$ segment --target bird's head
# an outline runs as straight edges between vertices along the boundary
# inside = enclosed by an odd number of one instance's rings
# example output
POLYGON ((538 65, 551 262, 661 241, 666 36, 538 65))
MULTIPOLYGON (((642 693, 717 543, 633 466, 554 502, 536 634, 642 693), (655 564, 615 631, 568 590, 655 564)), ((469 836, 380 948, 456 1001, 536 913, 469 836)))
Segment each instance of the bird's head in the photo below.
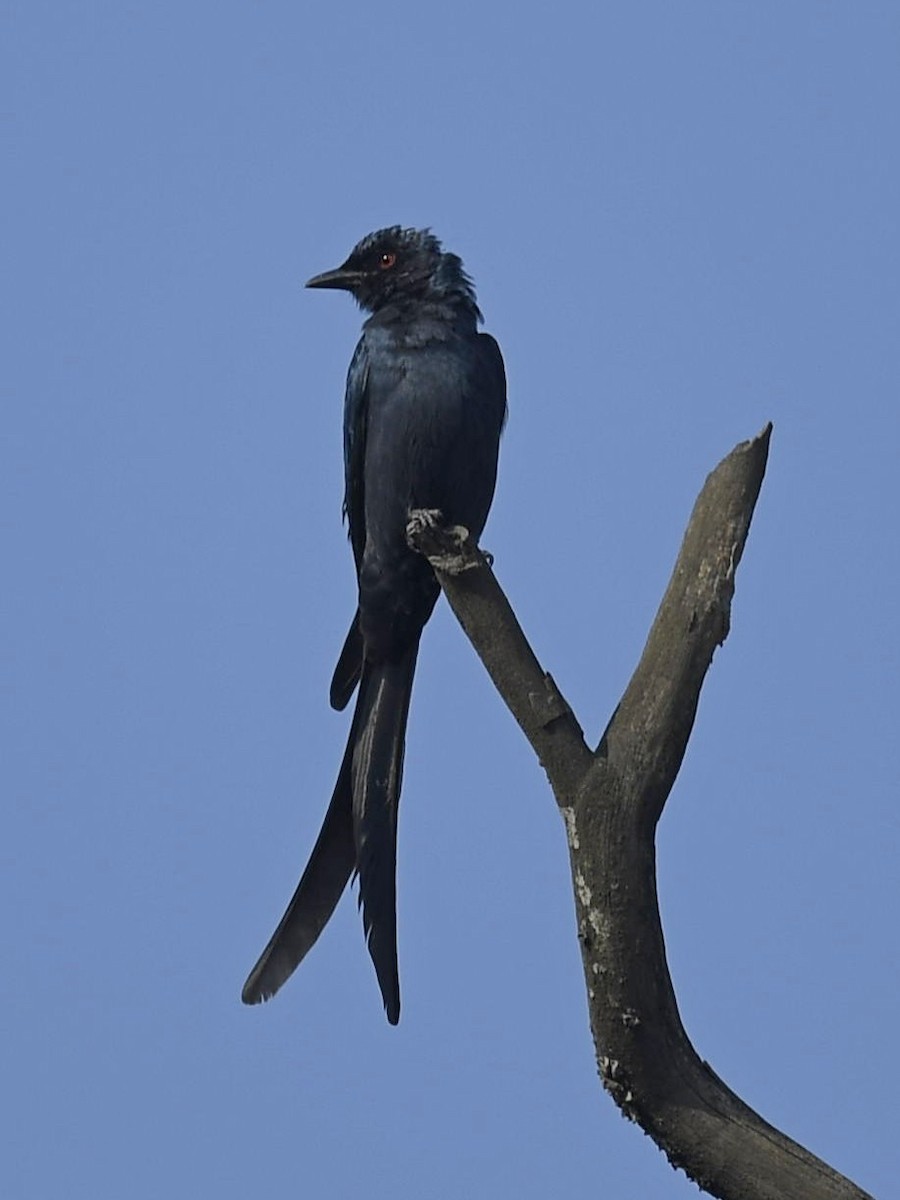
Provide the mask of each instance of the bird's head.
POLYGON ((363 309, 373 313, 392 303, 419 302, 451 303, 471 310, 480 319, 472 283, 464 272, 461 260, 455 255, 444 251, 439 241, 428 229, 418 230, 393 226, 367 235, 355 246, 346 260, 340 267, 313 277, 307 282, 306 287, 348 290, 363 309))

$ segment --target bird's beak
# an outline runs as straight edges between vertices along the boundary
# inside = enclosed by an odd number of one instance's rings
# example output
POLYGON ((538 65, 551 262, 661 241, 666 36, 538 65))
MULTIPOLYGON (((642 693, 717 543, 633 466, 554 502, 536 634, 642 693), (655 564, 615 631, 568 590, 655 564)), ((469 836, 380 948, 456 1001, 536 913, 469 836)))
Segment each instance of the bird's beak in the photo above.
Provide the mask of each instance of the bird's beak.
POLYGON ((359 282, 361 277, 360 273, 343 267, 331 270, 312 277, 306 282, 305 287, 310 288, 335 289, 352 291, 359 282))

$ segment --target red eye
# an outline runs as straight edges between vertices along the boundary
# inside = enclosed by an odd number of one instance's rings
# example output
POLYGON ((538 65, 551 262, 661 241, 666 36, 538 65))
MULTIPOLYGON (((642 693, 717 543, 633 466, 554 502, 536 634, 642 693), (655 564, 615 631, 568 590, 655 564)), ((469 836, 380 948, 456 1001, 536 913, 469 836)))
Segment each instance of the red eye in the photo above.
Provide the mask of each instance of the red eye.
POLYGON ((379 264, 380 269, 387 270, 393 267, 396 261, 396 254, 388 252, 384 252, 380 257, 379 264))

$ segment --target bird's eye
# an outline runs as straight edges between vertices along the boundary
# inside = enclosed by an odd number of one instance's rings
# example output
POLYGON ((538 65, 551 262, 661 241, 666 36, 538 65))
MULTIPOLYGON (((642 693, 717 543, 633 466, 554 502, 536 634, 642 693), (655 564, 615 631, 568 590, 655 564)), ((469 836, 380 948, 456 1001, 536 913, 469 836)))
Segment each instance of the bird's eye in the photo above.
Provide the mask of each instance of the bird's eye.
POLYGON ((380 256, 379 263, 380 270, 387 270, 393 267, 396 262, 396 254, 389 252, 385 252, 380 256))

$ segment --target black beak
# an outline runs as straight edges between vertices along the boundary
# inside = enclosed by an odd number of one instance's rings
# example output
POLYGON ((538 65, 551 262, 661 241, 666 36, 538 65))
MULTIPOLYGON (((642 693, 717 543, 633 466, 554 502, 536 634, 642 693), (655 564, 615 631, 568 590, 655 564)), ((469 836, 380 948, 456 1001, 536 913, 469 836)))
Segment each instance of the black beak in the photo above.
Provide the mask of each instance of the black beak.
POLYGON ((306 282, 305 287, 310 288, 335 289, 352 291, 360 281, 361 273, 342 267, 322 273, 311 278, 306 282))

